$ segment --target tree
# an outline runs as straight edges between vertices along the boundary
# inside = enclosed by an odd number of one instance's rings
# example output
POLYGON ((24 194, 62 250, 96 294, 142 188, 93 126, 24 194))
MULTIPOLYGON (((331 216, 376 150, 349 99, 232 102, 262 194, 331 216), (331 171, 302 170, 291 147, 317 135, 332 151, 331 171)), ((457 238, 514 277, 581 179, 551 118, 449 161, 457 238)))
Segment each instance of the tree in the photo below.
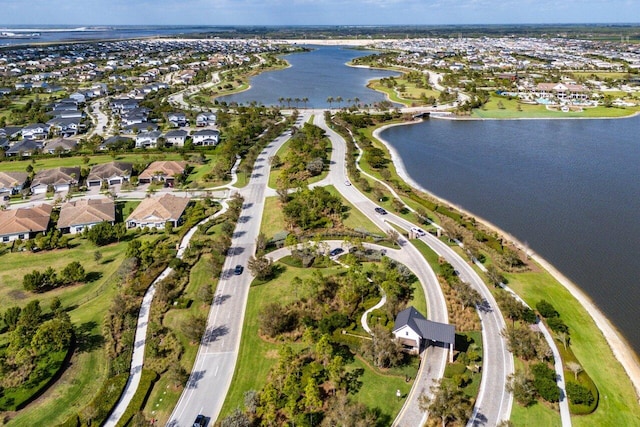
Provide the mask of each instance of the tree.
POLYGON ((560 390, 556 382, 556 376, 555 371, 548 367, 546 363, 539 363, 532 366, 531 371, 534 377, 533 382, 537 392, 543 399, 549 402, 557 402, 560 397, 560 390))
POLYGON ((568 369, 574 373, 574 377, 575 381, 578 381, 578 376, 583 370, 582 366, 578 363, 576 362, 570 361, 566 363, 567 370, 568 369))
POLYGON ((313 413, 319 411, 322 407, 322 402, 318 385, 314 377, 310 377, 308 380, 304 390, 304 394, 303 403, 305 408, 309 414, 309 417, 313 426, 313 413))
POLYGON ((373 360, 375 366, 382 368, 386 368, 399 365, 404 359, 404 357, 400 343, 394 339, 393 334, 388 330, 379 325, 375 325, 372 329, 372 340, 365 342, 364 347, 365 354, 373 360))
POLYGON ((55 296, 51 301, 49 306, 52 313, 57 314, 58 314, 58 312, 62 311, 62 304, 59 298, 60 297, 55 296))
POLYGON ((32 300, 23 308, 18 322, 16 326, 24 326, 27 331, 35 331, 39 324, 42 318, 42 310, 39 303, 39 300, 32 300))
POLYGON ((73 261, 64 268, 61 273, 61 278, 64 284, 70 284, 84 281, 86 274, 84 269, 82 265, 77 261, 73 261))
POLYGON ((237 407, 234 411, 220 422, 220 427, 251 427, 251 422, 248 416, 241 411, 237 407))
POLYGON ((206 318, 203 316, 190 315, 186 320, 181 323, 180 328, 181 331, 190 342, 195 343, 199 342, 203 335, 205 331, 206 327, 206 318))
POLYGON ((9 331, 13 331, 16 327, 18 323, 22 309, 19 307, 15 306, 7 309, 4 314, 3 319, 9 330, 9 331))
POLYGON ((257 258, 255 257, 251 257, 248 262, 247 265, 252 274, 257 278, 261 280, 266 280, 272 277, 274 270, 273 263, 271 259, 263 256, 257 258))
POLYGON ((58 317, 45 322, 38 327, 31 341, 31 348, 38 354, 45 354, 51 351, 61 351, 68 347, 71 341, 72 333, 72 326, 68 318, 58 317))
POLYGON ((94 254, 94 262, 95 260, 98 264, 102 260, 103 254, 99 251, 95 251, 94 254))
POLYGON ((521 357, 525 360, 531 360, 536 358, 542 356, 540 348, 540 334, 531 330, 527 327, 518 328, 512 325, 508 325, 502 332, 502 336, 506 338, 508 347, 517 357, 521 357))
POLYGON ((205 304, 211 304, 214 294, 213 296, 213 291, 211 285, 208 283, 204 283, 198 288, 197 293, 197 298, 205 304))
POLYGON ((503 284, 505 280, 499 269, 494 265, 492 264, 487 267, 487 270, 485 274, 489 282, 495 286, 499 286, 502 282, 503 284))
POLYGON ((485 300, 478 291, 472 288, 469 284, 464 282, 460 282, 456 287, 456 290, 464 308, 477 306, 481 304, 485 300))
POLYGON ((555 310, 554 306, 545 300, 544 299, 539 301, 536 305, 536 309, 540 314, 543 317, 549 319, 547 318, 559 317, 559 313, 555 310))
POLYGON ((448 421, 457 421, 462 424, 466 423, 471 414, 472 405, 469 399, 461 389, 450 383, 440 383, 431 387, 433 395, 431 399, 427 398, 423 393, 419 398, 419 408, 424 411, 429 411, 430 414, 440 418, 442 422, 442 426, 445 427, 448 421))
POLYGON ((257 257, 263 256, 267 246, 268 242, 267 236, 264 233, 260 232, 256 238, 256 256, 259 256, 257 257))
POLYGON ((532 379, 522 371, 517 371, 513 374, 509 375, 506 387, 507 391, 513 393, 514 397, 519 404, 525 407, 527 407, 535 403, 536 399, 536 390, 532 379))

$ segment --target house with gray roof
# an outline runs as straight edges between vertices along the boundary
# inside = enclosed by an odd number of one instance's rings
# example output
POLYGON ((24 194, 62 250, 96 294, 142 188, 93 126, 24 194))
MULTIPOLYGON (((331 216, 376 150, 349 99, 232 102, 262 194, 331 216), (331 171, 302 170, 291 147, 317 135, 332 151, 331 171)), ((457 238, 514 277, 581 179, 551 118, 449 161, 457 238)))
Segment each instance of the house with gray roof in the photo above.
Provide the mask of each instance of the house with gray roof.
POLYGON ((98 149, 102 151, 111 150, 128 149, 132 149, 135 145, 135 141, 131 138, 119 135, 115 135, 105 140, 99 145, 98 149))
POLYGON ((193 135, 193 145, 204 146, 216 146, 219 141, 219 137, 220 131, 213 129, 203 129, 196 131, 193 135))
POLYGON ((453 355, 455 340, 455 326, 453 325, 431 321, 426 319, 423 315, 412 306, 398 313, 395 322, 393 332, 396 339, 409 351, 419 353, 430 345, 445 346, 449 348, 449 360, 453 363, 453 355))
POLYGON ((169 131, 165 134, 165 137, 167 146, 183 147, 189 134, 186 130, 180 129, 173 130, 169 131))
POLYGON ((68 191, 72 186, 77 184, 80 177, 80 167, 58 167, 60 168, 42 170, 35 175, 31 184, 31 190, 33 194, 41 194, 46 193, 49 186, 53 188, 54 192, 68 191))
POLYGON ((46 153, 51 154, 68 153, 76 149, 78 142, 75 140, 63 138, 57 138, 48 141, 43 150, 46 153))
POLYGON ((0 171, 0 195, 6 195, 17 194, 21 192, 28 177, 28 173, 24 172, 4 172, 0 171))
POLYGON ((86 180, 88 187, 94 187, 102 185, 102 183, 106 183, 108 185, 117 185, 129 180, 131 176, 133 166, 131 163, 117 162, 112 162, 108 163, 93 166, 86 180))
POLYGON ((5 153, 6 157, 18 156, 27 157, 31 155, 42 151, 44 145, 43 141, 39 140, 29 139, 23 139, 8 149, 5 153))
POLYGON ((137 134, 135 140, 135 144, 136 148, 156 148, 158 145, 158 140, 163 136, 162 132, 158 131, 153 131, 149 132, 145 132, 137 134))

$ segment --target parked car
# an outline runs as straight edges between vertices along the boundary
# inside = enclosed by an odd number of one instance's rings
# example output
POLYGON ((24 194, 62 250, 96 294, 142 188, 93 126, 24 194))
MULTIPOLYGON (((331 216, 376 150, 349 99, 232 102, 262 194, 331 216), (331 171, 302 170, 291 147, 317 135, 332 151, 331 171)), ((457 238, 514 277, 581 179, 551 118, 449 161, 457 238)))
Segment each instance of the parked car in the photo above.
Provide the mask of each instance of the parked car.
POLYGON ((241 275, 243 271, 243 266, 241 265, 236 265, 234 270, 234 274, 237 275, 241 275))
POLYGON ((417 227, 411 227, 411 232, 418 236, 419 237, 425 236, 426 234, 427 233, 423 230, 417 227))
POLYGON ((347 186, 351 186, 351 182, 349 180, 345 180, 345 185, 347 186))
POLYGON ((380 207, 377 207, 373 210, 375 210, 375 212, 381 215, 383 215, 387 214, 387 211, 384 209, 380 207))
POLYGON ((336 248, 330 251, 330 256, 336 256, 344 252, 345 251, 341 248, 336 248))

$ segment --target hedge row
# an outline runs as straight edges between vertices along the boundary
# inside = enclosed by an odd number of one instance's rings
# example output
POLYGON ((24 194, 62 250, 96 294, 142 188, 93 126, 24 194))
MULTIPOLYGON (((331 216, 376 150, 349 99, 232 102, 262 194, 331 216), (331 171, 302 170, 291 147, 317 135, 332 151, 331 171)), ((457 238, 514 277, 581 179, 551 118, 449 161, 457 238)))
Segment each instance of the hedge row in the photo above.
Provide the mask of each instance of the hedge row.
MULTIPOLYGON (((91 425, 101 425, 108 417, 120 397, 129 378, 129 373, 126 372, 107 379, 102 386, 94 398, 87 406, 93 408, 94 415, 91 420, 91 425)), ((56 427, 70 427, 79 425, 82 422, 88 424, 88 420, 78 414, 75 414, 56 427)))

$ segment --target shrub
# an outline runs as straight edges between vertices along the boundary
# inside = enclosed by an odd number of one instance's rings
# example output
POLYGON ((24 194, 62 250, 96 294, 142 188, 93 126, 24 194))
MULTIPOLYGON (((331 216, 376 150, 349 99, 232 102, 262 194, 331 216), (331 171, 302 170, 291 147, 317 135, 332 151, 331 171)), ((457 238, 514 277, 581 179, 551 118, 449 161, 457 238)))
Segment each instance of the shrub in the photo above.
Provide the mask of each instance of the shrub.
POLYGON ((127 425, 131 421, 135 414, 142 409, 148 397, 154 383, 157 380, 158 376, 153 370, 143 369, 141 376, 140 382, 135 394, 131 400, 127 408, 118 422, 117 427, 122 427, 127 425))
POLYGON ((567 325, 558 317, 552 317, 547 319, 547 323, 550 329, 557 333, 568 333, 569 329, 567 325))
POLYGON ((594 397, 590 390, 583 386, 574 382, 568 382, 566 385, 567 394, 572 404, 591 405, 594 401, 594 397))
POLYGON ((544 363, 538 363, 532 367, 532 372, 534 376, 534 385, 538 394, 545 400, 549 402, 557 402, 560 397, 560 390, 556 383, 556 379, 555 372, 544 363))
POLYGON ((536 308, 542 317, 546 318, 559 317, 559 314, 552 305, 545 300, 541 300, 536 304, 536 308))

